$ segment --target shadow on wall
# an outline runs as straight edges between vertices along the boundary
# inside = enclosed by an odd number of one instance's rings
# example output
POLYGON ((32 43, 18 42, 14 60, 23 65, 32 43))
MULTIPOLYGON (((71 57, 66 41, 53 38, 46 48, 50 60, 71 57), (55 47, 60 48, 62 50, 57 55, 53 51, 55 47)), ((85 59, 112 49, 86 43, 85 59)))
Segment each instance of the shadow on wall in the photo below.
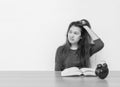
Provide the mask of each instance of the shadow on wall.
POLYGON ((97 64, 101 63, 101 61, 105 61, 105 59, 102 54, 102 50, 98 52, 90 57, 90 67, 92 68, 96 68, 97 64))

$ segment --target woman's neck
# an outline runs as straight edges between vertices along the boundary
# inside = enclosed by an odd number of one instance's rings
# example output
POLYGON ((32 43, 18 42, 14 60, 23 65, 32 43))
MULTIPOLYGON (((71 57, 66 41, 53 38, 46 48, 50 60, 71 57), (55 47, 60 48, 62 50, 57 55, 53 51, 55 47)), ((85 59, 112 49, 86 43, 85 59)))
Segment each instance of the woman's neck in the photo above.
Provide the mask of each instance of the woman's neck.
POLYGON ((70 48, 70 49, 75 50, 79 49, 78 48, 78 45, 76 44, 72 44, 70 48))

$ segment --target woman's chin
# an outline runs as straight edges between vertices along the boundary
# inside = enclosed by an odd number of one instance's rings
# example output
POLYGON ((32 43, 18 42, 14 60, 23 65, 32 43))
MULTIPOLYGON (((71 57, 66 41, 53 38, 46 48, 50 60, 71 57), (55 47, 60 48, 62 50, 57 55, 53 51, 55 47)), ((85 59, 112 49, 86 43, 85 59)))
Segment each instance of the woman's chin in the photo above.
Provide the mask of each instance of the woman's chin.
POLYGON ((72 41, 68 41, 72 44, 76 44, 76 42, 72 41))

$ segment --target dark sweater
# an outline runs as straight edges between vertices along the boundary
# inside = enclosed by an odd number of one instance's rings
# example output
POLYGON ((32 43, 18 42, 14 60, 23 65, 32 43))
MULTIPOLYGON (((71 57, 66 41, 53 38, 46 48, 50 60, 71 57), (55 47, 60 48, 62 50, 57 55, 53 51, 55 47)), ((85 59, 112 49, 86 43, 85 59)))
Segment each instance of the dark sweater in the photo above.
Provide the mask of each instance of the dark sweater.
MULTIPOLYGON (((64 47, 65 46, 61 46, 59 47, 58 48, 56 53, 55 62, 55 71, 61 71, 65 69, 66 68, 74 67, 78 67, 81 68, 80 65, 80 58, 77 56, 76 51, 77 50, 70 50, 69 53, 65 54, 62 53, 62 51, 64 47)), ((94 44, 90 44, 91 48, 90 46, 90 53, 89 51, 90 55, 89 57, 93 55, 95 53, 102 49, 104 47, 104 43, 100 40, 102 39, 96 39, 98 40, 94 40, 94 44)))

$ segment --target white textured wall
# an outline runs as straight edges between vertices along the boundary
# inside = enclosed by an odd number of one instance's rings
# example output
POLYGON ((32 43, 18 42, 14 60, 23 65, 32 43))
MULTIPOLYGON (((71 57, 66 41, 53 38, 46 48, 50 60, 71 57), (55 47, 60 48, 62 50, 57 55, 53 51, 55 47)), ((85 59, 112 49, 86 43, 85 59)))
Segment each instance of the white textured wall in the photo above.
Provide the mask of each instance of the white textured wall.
POLYGON ((99 52, 94 58, 94 59, 98 59, 102 58, 106 60, 108 63, 111 70, 120 70, 120 55, 119 51, 120 47, 120 38, 119 40, 120 34, 120 9, 119 11, 120 5, 120 1, 118 0, 65 0, 0 0, 0 70, 54 70, 54 63, 55 53, 58 46, 62 45, 65 41, 66 37, 65 37, 68 25, 72 21, 81 20, 79 19, 85 18, 89 20, 91 24, 92 28, 103 41, 104 41, 105 45, 104 49, 99 52))

